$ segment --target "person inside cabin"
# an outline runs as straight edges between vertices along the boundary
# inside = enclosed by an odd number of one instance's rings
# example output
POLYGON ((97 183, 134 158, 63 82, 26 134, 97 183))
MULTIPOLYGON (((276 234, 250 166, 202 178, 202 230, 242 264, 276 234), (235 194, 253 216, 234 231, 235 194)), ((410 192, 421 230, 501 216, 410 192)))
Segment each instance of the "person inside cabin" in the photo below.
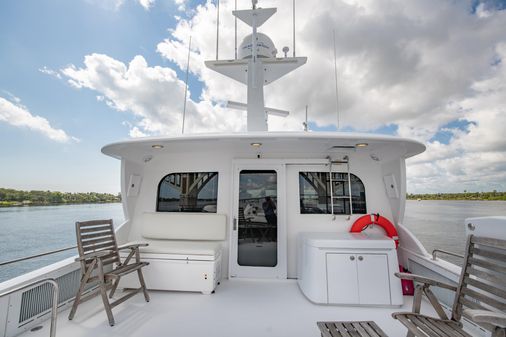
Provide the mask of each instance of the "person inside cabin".
POLYGON ((245 220, 250 221, 254 218, 256 214, 256 210, 255 207, 253 207, 251 203, 248 202, 244 209, 244 216, 245 220))
POLYGON ((270 196, 266 196, 268 197, 265 197, 265 201, 263 202, 262 207, 263 208, 265 217, 267 221, 268 225, 277 225, 276 206, 274 202, 270 196))

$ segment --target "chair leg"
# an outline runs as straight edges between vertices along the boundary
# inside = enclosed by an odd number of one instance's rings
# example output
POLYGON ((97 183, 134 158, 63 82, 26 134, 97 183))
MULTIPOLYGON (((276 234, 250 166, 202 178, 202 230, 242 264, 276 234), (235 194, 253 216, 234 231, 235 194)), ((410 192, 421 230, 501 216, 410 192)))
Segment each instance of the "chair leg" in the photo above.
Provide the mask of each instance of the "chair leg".
POLYGON ((137 271, 139 279, 143 292, 146 302, 149 302, 150 300, 149 294, 148 294, 145 283, 142 271, 143 270, 139 269, 137 271))
POLYGON ((491 337, 505 337, 506 335, 506 328, 502 328, 496 327, 494 331, 492 331, 491 337))
POLYGON ((449 319, 446 314, 444 310, 434 294, 433 293, 429 288, 424 288, 424 292, 427 297, 435 310, 439 316, 439 318, 443 320, 447 320, 449 319))
POLYGON ((106 290, 106 284, 102 282, 101 281, 100 287, 100 291, 102 298, 104 306, 109 322, 110 326, 114 326, 115 323, 110 304, 108 298, 106 290))
POLYGON ((69 320, 72 320, 74 317, 78 306, 83 292, 86 284, 86 280, 83 279, 81 282, 79 289, 74 300, 74 302, 71 310, 68 317, 69 320))
POLYGON ((109 294, 109 298, 111 298, 112 299, 119 284, 120 278, 119 276, 118 278, 113 281, 112 289, 111 290, 109 294))
MULTIPOLYGON (((424 289, 423 285, 418 284, 415 288, 413 299, 412 308, 412 312, 415 313, 420 313, 422 297, 424 290, 424 289)), ((406 337, 413 337, 415 336, 412 332, 408 330, 406 337)))

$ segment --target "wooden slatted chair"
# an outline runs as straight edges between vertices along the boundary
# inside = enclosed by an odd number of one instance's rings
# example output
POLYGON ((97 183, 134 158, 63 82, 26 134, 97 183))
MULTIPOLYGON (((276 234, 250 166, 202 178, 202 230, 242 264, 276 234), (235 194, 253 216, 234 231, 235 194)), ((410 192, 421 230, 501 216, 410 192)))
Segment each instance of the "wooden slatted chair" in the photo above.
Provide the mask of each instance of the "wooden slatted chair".
POLYGON ((501 240, 470 235, 468 238, 462 271, 460 277, 459 284, 455 286, 416 275, 401 273, 396 274, 401 278, 414 280, 417 284, 413 301, 413 312, 394 313, 393 317, 405 325, 408 329, 408 336, 427 337, 470 337, 470 335, 462 329, 461 318, 465 317, 491 332, 492 337, 506 337, 506 240, 501 240), (443 309, 429 288, 431 286, 436 286, 452 290, 456 292, 451 318, 447 317, 443 309), (422 293, 425 293, 438 314, 439 318, 430 317, 420 314, 422 293))
POLYGON ((100 292, 108 319, 111 326, 115 324, 114 318, 112 312, 112 308, 128 299, 141 291, 144 293, 145 299, 148 303, 150 299, 147 292, 141 268, 148 265, 150 263, 140 261, 139 247, 149 245, 145 243, 128 244, 118 247, 116 241, 112 220, 94 220, 96 221, 76 222, 76 232, 79 257, 75 260, 80 262, 81 266, 81 283, 68 318, 72 320, 79 304, 91 298, 100 292), (107 289, 112 288, 109 297, 112 298, 122 276, 126 275, 137 270, 141 287, 130 292, 110 304, 107 294, 107 289), (119 250, 130 250, 129 254, 123 262, 120 261, 119 250), (90 284, 99 285, 85 296, 81 296, 90 284), (130 263, 130 261, 135 254, 135 262, 130 263))

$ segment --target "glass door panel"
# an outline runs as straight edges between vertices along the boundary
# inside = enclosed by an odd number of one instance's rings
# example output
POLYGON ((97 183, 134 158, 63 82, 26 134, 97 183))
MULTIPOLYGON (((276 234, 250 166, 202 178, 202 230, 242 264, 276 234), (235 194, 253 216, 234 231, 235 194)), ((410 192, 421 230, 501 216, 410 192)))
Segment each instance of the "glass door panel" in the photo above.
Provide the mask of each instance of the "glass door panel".
POLYGON ((277 173, 273 170, 241 170, 239 174, 238 230, 237 241, 237 262, 239 266, 262 267, 276 267, 278 263, 278 240, 277 236, 278 230, 277 226, 278 222, 277 207, 277 173))

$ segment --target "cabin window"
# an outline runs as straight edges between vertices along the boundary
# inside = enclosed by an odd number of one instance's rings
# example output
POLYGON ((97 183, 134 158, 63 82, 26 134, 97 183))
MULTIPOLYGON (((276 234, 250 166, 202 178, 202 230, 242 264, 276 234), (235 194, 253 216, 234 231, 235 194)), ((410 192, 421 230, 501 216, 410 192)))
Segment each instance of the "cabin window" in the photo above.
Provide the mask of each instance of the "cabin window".
MULTIPOLYGON (((300 204, 300 214, 331 214, 330 185, 329 172, 299 172, 300 204)), ((348 177, 348 173, 343 173, 333 172, 333 200, 334 214, 350 214, 350 205, 348 177)), ((364 183, 356 176, 350 173, 352 204, 354 214, 367 214, 364 183)))
POLYGON ((190 172, 188 173, 172 173, 166 176, 160 181, 158 189, 157 208, 157 212, 200 212, 217 213, 218 172, 190 172))

